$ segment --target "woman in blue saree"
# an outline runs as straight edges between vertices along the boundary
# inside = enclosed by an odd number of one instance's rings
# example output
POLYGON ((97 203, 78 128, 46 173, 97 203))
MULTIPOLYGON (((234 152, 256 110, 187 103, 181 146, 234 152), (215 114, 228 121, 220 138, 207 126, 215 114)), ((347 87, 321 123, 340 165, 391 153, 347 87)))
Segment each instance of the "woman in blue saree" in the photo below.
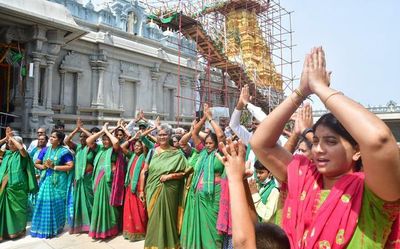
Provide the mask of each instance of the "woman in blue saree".
POLYGON ((66 220, 66 213, 68 184, 70 179, 69 175, 74 166, 73 160, 73 156, 67 148, 63 147, 64 133, 55 130, 51 135, 50 140, 51 146, 44 148, 40 153, 36 162, 35 167, 41 170, 41 176, 40 185, 33 214, 31 232, 31 237, 48 238, 54 237, 63 231, 66 220))

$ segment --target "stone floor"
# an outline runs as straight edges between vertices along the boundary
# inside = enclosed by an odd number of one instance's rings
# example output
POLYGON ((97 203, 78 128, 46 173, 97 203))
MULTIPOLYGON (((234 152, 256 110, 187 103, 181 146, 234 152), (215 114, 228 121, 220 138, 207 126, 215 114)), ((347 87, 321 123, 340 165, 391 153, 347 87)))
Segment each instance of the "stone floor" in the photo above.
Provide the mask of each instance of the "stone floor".
POLYGON ((28 224, 26 236, 13 240, 7 240, 0 243, 0 248, 3 249, 126 249, 135 249, 144 248, 144 241, 134 242, 130 242, 126 240, 120 235, 114 238, 107 240, 94 240, 86 234, 76 234, 72 235, 68 233, 68 228, 66 227, 61 235, 55 238, 49 239, 44 239, 32 238, 29 234, 30 228, 28 224))

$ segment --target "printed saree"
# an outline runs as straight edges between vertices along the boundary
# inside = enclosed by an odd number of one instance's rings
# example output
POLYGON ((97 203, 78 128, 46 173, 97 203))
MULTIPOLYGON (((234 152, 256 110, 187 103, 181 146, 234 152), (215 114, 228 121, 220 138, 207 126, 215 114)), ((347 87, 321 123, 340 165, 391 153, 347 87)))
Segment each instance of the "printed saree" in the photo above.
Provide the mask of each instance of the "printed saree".
POLYGON ((400 203, 387 203, 375 196, 364 184, 364 173, 352 173, 341 177, 335 184, 331 190, 322 190, 322 177, 313 164, 305 157, 301 155, 296 155, 288 166, 288 183, 282 185, 281 191, 287 192, 283 216, 283 227, 288 235, 292 248, 383 248, 388 238, 394 221, 399 211, 400 203))

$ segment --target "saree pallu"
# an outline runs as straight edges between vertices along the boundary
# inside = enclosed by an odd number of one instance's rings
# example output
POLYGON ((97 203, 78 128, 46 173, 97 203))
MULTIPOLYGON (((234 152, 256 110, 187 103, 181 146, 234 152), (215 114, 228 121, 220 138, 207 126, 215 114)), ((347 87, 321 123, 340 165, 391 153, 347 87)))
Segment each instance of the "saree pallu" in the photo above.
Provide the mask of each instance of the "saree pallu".
POLYGON ((117 158, 115 166, 116 168, 113 177, 111 192, 110 199, 110 205, 115 206, 121 206, 123 205, 124 193, 125 165, 126 165, 125 159, 123 154, 121 150, 119 150, 117 154, 117 158))
POLYGON ((37 191, 37 184, 34 173, 33 164, 29 156, 24 158, 20 155, 19 151, 12 152, 10 151, 6 151, 0 168, 0 241, 6 238, 15 238, 24 233, 27 221, 28 191, 29 192, 33 193, 37 191))
POLYGON ((92 164, 94 157, 94 152, 87 147, 83 147, 79 144, 76 150, 75 179, 73 201, 73 210, 74 212, 71 227, 70 233, 74 233, 89 232, 93 203, 93 191, 92 187, 93 183, 92 178, 92 173, 93 169, 88 173, 86 169, 88 163, 92 164))
MULTIPOLYGON (((35 205, 36 201, 37 193, 29 193, 28 196, 28 212, 27 210, 28 216, 28 221, 30 221, 32 220, 33 212, 35 205)), ((35 147, 29 154, 32 159, 32 162, 35 163, 37 159, 42 148, 35 147)), ((36 168, 34 168, 35 175, 39 176, 40 178, 40 170, 36 168)), ((39 184, 39 181, 38 182, 39 184)))
POLYGON ((110 205, 111 188, 113 176, 112 173, 111 164, 113 148, 107 148, 101 147, 97 153, 94 160, 93 183, 93 187, 94 199, 89 232, 89 236, 95 239, 103 239, 117 235, 119 231, 118 221, 119 215, 118 209, 115 207, 110 205))
POLYGON ((125 197, 123 215, 123 234, 124 238, 132 241, 141 240, 145 238, 146 231, 148 218, 144 205, 137 195, 137 189, 139 184, 139 180, 140 172, 144 165, 144 155, 137 156, 133 154, 128 164, 128 167, 125 184, 125 197))
MULTIPOLYGON (((55 171, 52 169, 48 169, 42 171, 39 193, 38 193, 35 207, 32 220, 31 235, 33 237, 46 238, 50 238, 55 236, 62 232, 66 221, 66 209, 67 201, 68 181, 70 178, 69 173, 62 171, 55 171)), ((72 156, 66 148, 60 146, 54 149, 49 147, 45 150, 45 154, 41 160, 43 162, 49 159, 53 162, 54 165, 59 165, 64 164, 72 160, 72 156)))
POLYGON ((219 209, 219 200, 221 188, 219 183, 214 188, 215 193, 212 198, 203 192, 199 191, 195 192, 189 192, 186 203, 181 236, 181 244, 183 249, 199 249, 204 248, 206 249, 221 248, 223 237, 217 232, 216 225, 217 217, 219 209))
POLYGON ((196 249, 207 248, 214 249, 221 248, 223 237, 217 232, 217 218, 219 210, 219 206, 221 190, 220 179, 215 179, 215 173, 222 174, 224 168, 218 159, 215 158, 215 152, 208 153, 204 149, 200 154, 200 156, 195 167, 194 180, 187 198, 182 228, 181 239, 182 248, 187 249, 196 249), (205 184, 210 185, 207 189, 205 184))
POLYGON ((400 202, 385 202, 374 194, 364 183, 364 173, 350 173, 341 177, 330 190, 323 190, 322 185, 322 176, 317 170, 314 164, 304 156, 296 155, 288 166, 288 183, 283 183, 281 189, 283 196, 287 195, 282 220, 283 227, 289 238, 292 248, 306 249, 311 248, 330 248, 334 249, 349 248, 367 249, 372 248, 392 248, 384 245, 388 242, 392 227, 400 209, 400 202))
POLYGON ((168 150, 160 153, 155 152, 150 163, 148 173, 148 177, 146 185, 146 202, 148 206, 148 213, 149 217, 146 236, 145 241, 145 248, 157 249, 158 248, 167 248, 169 249, 180 248, 178 232, 180 226, 179 222, 182 218, 183 212, 182 201, 183 193, 184 179, 165 181, 167 182, 159 182, 162 175, 181 172, 184 172, 187 166, 187 161, 180 151, 176 150, 168 150))

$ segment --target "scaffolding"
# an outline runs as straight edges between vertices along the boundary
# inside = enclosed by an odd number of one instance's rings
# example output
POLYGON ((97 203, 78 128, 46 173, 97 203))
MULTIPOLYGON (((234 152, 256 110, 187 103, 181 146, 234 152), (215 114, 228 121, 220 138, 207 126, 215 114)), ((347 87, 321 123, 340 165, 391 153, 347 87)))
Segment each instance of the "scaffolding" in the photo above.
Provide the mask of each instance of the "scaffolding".
MULTIPOLYGON (((194 41, 196 45, 196 74, 194 88, 195 95, 200 96, 200 100, 193 98, 193 102, 210 102, 214 105, 228 106, 228 100, 233 98, 235 102, 243 85, 248 84, 253 98, 256 105, 260 106, 268 113, 282 101, 286 91, 292 91, 294 78, 293 74, 292 39, 291 13, 280 5, 280 0, 200 0, 196 1, 190 0, 169 1, 161 0, 148 0, 143 2, 150 13, 148 22, 154 22, 164 30, 176 31, 178 35, 178 57, 181 57, 181 40, 183 36, 194 41), (211 82, 215 74, 220 74, 221 88, 213 87, 211 82), (232 94, 228 92, 228 86, 235 86, 238 90, 232 94), (223 103, 217 103, 213 95, 220 95, 223 103)), ((177 95, 179 116, 180 82, 178 82, 177 95)), ((178 61, 178 81, 180 80, 180 61, 178 61)))

